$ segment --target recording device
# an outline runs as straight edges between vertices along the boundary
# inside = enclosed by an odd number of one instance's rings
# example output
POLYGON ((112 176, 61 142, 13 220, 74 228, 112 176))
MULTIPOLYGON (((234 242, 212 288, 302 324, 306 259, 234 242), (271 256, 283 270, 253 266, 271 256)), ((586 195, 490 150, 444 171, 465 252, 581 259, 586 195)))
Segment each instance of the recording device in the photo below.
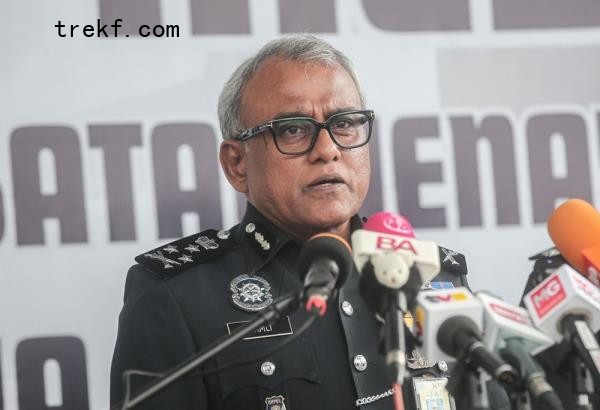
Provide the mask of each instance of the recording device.
MULTIPOLYGON (((600 348, 593 333, 600 329, 600 290, 592 283, 568 265, 563 265, 524 297, 524 302, 535 325, 558 343, 565 344, 575 351, 591 373, 597 390, 600 390, 600 348)), ((563 361, 557 357, 556 362, 563 361)))
POLYGON ((418 332, 422 342, 422 354, 431 360, 452 362, 463 360, 470 362, 474 367, 480 367, 493 377, 505 382, 510 382, 514 376, 514 369, 493 353, 486 349, 482 342, 483 316, 483 307, 480 301, 463 286, 452 289, 433 290, 420 293, 417 297, 417 307, 415 313, 418 332))
MULTIPOLYGON (((527 280, 523 295, 527 293, 536 286, 552 274, 557 269, 567 262, 562 256, 556 247, 552 247, 536 254, 528 258, 530 260, 534 262, 534 267, 527 280)), ((523 301, 521 301, 520 306, 524 307, 523 301)))
POLYGON ((532 356, 554 344, 554 340, 533 327, 527 310, 514 306, 490 295, 480 292, 476 296, 482 304, 484 309, 483 324, 484 344, 490 350, 497 353, 512 366, 517 369, 520 381, 513 394, 515 402, 519 408, 530 408, 529 397, 541 409, 562 409, 562 404, 556 393, 546 380, 544 371, 539 363, 532 356), (528 397, 525 392, 530 393, 528 397))
POLYGON ((410 310, 414 305, 415 297, 423 283, 430 281, 440 272, 440 259, 438 246, 433 242, 414 239, 414 233, 408 221, 400 215, 385 212, 381 212, 370 217, 365 225, 365 229, 356 230, 352 235, 353 256, 357 267, 363 276, 361 283, 361 292, 367 303, 374 311, 383 316, 388 305, 386 295, 392 290, 402 289, 407 298, 407 306, 410 310))
POLYGON ((482 341, 483 307, 480 301, 463 286, 452 289, 433 290, 422 292, 417 296, 417 305, 415 313, 418 332, 422 342, 422 354, 432 360, 450 362, 452 369, 446 389, 455 397, 463 401, 467 398, 471 409, 489 409, 488 384, 490 377, 501 382, 505 386, 512 387, 516 379, 516 371, 496 354, 486 349, 482 341))
POLYGON ((404 314, 414 302, 415 296, 423 283, 415 257, 418 253, 414 246, 420 247, 420 243, 414 239, 414 232, 410 223, 403 216, 386 212, 380 212, 369 217, 363 228, 352 233, 352 240, 354 252, 354 259, 361 274, 360 287, 361 294, 369 307, 385 321, 382 338, 386 361, 388 377, 392 383, 403 384, 406 372, 406 335, 404 314))
POLYGON ((330 233, 320 233, 310 238, 302 248, 299 258, 298 270, 301 274, 306 272, 304 283, 305 289, 306 311, 317 313, 322 317, 327 311, 327 302, 333 291, 339 289, 345 282, 353 267, 352 252, 350 245, 341 237, 330 233))
POLYGON ((564 258, 577 270, 597 286, 600 286, 600 213, 587 202, 580 199, 570 199, 561 205, 553 212, 548 221, 548 233, 564 258))

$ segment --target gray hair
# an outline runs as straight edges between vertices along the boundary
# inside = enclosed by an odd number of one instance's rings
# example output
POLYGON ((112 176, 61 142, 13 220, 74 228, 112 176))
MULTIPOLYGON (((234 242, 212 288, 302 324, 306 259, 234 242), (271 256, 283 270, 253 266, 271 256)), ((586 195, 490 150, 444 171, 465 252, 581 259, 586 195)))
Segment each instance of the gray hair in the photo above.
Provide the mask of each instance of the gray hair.
POLYGON ((328 66, 340 65, 347 71, 357 88, 363 109, 366 103, 355 67, 348 57, 325 41, 314 36, 305 34, 295 34, 286 36, 270 41, 259 50, 257 54, 243 62, 234 72, 224 86, 218 101, 218 116, 223 139, 231 139, 244 130, 241 121, 241 97, 247 83, 263 62, 270 57, 279 57, 287 60, 303 62, 312 62, 328 66))

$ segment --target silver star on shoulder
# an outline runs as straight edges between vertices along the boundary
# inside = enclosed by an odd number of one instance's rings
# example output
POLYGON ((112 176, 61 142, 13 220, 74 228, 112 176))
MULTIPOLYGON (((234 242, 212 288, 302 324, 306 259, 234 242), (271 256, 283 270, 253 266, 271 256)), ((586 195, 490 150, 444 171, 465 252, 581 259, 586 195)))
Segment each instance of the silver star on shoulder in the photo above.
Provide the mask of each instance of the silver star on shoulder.
POLYGON ((200 250, 198 246, 193 245, 189 244, 186 248, 183 248, 191 253, 198 252, 200 252, 200 250))
POLYGON ((259 244, 263 250, 267 251, 270 249, 270 245, 269 243, 260 232, 255 232, 255 236, 254 234, 255 239, 259 244))
POLYGON ((170 254, 175 253, 179 253, 179 252, 175 246, 171 245, 169 245, 162 249, 164 251, 169 253, 170 254))
POLYGON ((179 266, 182 264, 174 260, 168 258, 163 255, 161 251, 157 251, 154 253, 148 253, 144 254, 145 257, 161 261, 164 265, 164 269, 170 269, 174 267, 174 265, 179 266))
POLYGON ((443 263, 447 261, 449 261, 454 265, 460 265, 453 257, 459 254, 458 252, 449 250, 443 247, 440 247, 445 256, 442 262, 443 263))
POLYGON ((201 246, 206 250, 209 250, 218 249, 219 247, 215 240, 211 239, 206 236, 199 236, 195 241, 195 243, 201 246))
POLYGON ((193 262, 193 260, 189 255, 183 254, 181 257, 177 258, 179 260, 183 262, 184 263, 188 263, 193 262))

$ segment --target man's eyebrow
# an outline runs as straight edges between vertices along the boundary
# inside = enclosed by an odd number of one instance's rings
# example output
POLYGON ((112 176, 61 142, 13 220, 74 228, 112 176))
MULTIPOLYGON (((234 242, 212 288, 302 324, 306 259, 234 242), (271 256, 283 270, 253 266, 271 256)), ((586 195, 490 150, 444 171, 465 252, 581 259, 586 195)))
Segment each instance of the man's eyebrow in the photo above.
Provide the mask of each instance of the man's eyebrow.
POLYGON ((281 112, 274 116, 273 119, 275 120, 279 119, 283 119, 297 117, 311 118, 310 116, 306 115, 306 113, 299 111, 292 111, 290 112, 281 112))
MULTIPOLYGON (((298 117, 309 118, 313 118, 304 112, 298 111, 292 111, 288 112, 281 112, 277 114, 273 117, 273 120, 283 119, 290 118, 298 117)), ((325 112, 326 119, 333 115, 345 112, 358 110, 359 108, 350 106, 348 107, 344 107, 336 109, 332 111, 325 112)))

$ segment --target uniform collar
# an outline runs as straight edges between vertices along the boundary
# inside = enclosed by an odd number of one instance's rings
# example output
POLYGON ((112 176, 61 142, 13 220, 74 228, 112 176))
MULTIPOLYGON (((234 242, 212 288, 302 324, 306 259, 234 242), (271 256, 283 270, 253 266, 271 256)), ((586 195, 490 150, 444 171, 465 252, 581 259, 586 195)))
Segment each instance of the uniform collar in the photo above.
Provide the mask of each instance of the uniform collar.
MULTIPOLYGON (((302 243, 293 238, 271 222, 252 205, 248 202, 245 214, 239 226, 235 235, 236 242, 243 248, 246 256, 247 270, 250 274, 254 274, 276 256, 284 247, 289 250, 294 249, 299 249, 302 243)), ((363 223, 359 216, 355 215, 351 220, 351 231, 362 228, 363 223)))
POLYGON ((291 237, 284 232, 265 217, 251 204, 247 203, 246 212, 235 235, 236 241, 244 250, 246 256, 247 270, 249 274, 253 274, 274 258, 283 246, 292 241, 291 237))

